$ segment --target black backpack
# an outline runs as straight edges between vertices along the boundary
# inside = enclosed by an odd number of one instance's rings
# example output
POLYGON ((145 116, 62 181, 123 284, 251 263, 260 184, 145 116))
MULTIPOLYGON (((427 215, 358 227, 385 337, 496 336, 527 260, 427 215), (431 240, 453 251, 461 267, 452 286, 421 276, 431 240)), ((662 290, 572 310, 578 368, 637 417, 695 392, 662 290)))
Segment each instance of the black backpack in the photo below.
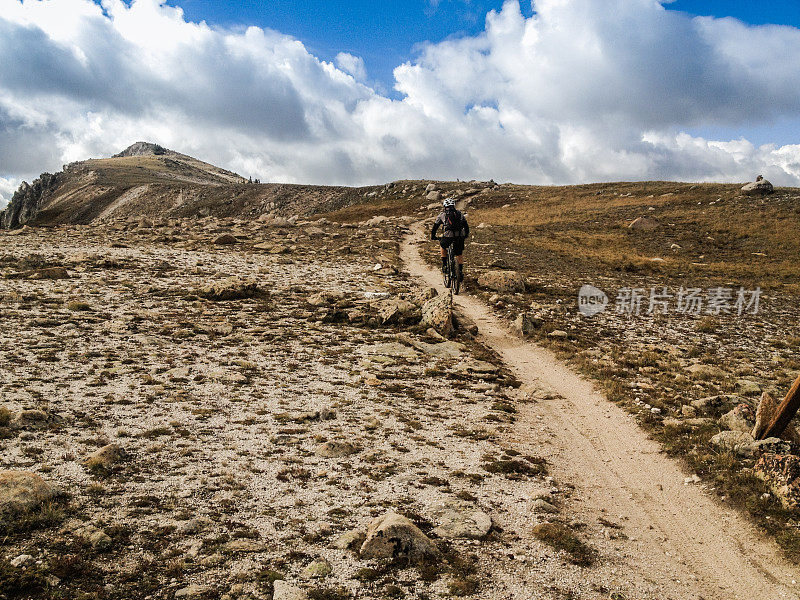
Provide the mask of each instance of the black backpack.
POLYGON ((462 223, 462 216, 460 212, 453 207, 447 207, 444 211, 444 220, 443 224, 445 230, 455 233, 460 233, 463 228, 462 223))

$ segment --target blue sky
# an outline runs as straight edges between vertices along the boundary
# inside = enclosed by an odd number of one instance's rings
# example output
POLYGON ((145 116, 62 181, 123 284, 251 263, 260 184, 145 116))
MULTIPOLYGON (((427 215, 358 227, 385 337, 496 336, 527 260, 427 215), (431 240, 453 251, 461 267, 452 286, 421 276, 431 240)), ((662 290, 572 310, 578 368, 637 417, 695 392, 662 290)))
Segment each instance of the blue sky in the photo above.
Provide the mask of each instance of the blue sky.
POLYGON ((747 181, 760 173, 779 185, 800 185, 800 2, 676 1, 663 6, 652 0, 537 0, 534 18, 530 1, 498 0, 321 1, 101 0, 49 0, 0 0, 0 206, 20 183, 72 161, 111 155, 138 140, 151 141, 264 181, 360 185, 412 178, 513 181, 521 183, 554 184, 628 180, 747 181))
MULTIPOLYGON (((331 60, 340 52, 347 52, 364 58, 369 75, 389 88, 393 81, 392 72, 395 67, 413 57, 419 44, 426 41, 437 42, 450 38, 478 34, 484 29, 486 15, 492 10, 500 10, 504 0, 281 0, 225 2, 214 0, 171 0, 169 4, 181 7, 189 20, 198 21, 203 20, 224 26, 253 25, 272 28, 295 37, 304 42, 311 52, 325 60, 331 60)), ((756 2, 752 0, 676 0, 666 8, 695 15, 737 18, 749 24, 782 24, 800 27, 800 0, 774 0, 767 2, 756 2)), ((523 14, 531 15, 531 3, 523 0, 523 14)))

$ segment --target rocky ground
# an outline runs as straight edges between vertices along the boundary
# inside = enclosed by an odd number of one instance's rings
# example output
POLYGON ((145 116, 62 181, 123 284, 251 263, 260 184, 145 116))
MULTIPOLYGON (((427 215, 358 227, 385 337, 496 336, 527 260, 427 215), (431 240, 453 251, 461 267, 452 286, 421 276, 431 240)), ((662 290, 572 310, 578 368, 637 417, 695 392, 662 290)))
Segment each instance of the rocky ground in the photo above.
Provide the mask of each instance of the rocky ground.
POLYGON ((482 598, 662 598, 652 585, 617 572, 616 558, 627 535, 616 516, 589 523, 570 518, 571 484, 548 476, 546 445, 539 454, 521 453, 511 442, 518 407, 548 396, 548 390, 522 388, 489 351, 474 342, 475 327, 457 314, 450 323, 446 298, 434 298, 398 270, 398 245, 409 219, 391 219, 365 227, 298 221, 249 222, 208 218, 197 221, 130 222, 24 230, 1 234, 0 395, 0 598, 235 598, 316 599, 474 596, 482 598))

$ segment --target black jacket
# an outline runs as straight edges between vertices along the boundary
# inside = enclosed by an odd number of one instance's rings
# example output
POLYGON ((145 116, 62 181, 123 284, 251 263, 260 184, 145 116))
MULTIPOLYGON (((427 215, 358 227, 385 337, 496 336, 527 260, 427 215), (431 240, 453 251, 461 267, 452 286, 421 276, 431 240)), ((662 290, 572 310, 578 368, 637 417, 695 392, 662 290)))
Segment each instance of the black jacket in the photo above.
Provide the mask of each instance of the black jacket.
POLYGON ((468 238, 470 232, 468 223, 465 215, 459 211, 456 210, 460 217, 461 221, 461 230, 456 232, 449 230, 444 226, 445 222, 445 213, 444 211, 439 215, 434 223, 431 233, 431 238, 432 240, 436 238, 436 234, 439 227, 442 227, 443 232, 441 237, 449 238, 452 237, 468 238))

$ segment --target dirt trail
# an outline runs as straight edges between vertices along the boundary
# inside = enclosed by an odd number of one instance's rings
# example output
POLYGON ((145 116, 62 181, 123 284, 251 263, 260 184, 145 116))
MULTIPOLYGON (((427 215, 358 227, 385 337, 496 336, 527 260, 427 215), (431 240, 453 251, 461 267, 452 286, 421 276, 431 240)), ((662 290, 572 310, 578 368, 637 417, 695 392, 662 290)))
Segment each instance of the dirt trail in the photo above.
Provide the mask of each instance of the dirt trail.
MULTIPOLYGON (((685 474, 676 462, 661 454, 658 443, 648 438, 627 412, 608 401, 587 382, 545 350, 512 334, 482 301, 468 295, 456 296, 457 307, 478 324, 481 341, 496 351, 524 384, 553 391, 555 398, 528 405, 520 411, 512 443, 533 448, 551 443, 548 456, 553 473, 575 485, 574 501, 568 509, 584 520, 601 517, 623 520, 625 532, 629 537, 618 559, 623 564, 621 578, 643 579, 653 583, 666 597, 718 599, 769 600, 800 598, 800 573, 781 557, 778 548, 736 513, 709 497, 699 485, 684 485, 685 474)), ((441 276, 425 264, 414 241, 424 239, 422 225, 418 223, 404 241, 400 253, 409 272, 442 291, 441 276)))

